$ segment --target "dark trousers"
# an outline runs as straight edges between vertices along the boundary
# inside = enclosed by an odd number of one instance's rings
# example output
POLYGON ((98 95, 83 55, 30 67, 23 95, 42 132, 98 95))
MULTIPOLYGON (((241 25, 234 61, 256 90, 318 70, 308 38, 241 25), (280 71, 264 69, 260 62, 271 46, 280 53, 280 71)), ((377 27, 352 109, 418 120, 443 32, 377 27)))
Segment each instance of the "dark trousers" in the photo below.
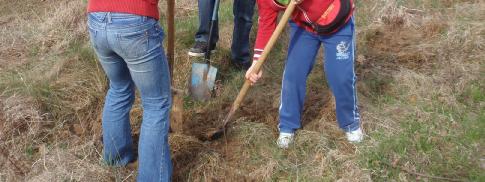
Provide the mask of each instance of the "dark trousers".
MULTIPOLYGON (((234 23, 233 36, 231 50, 231 56, 232 60, 236 63, 246 64, 250 63, 251 59, 249 48, 249 35, 253 24, 252 18, 254 11, 255 0, 234 0, 233 10, 234 18, 234 23)), ((204 42, 208 42, 209 36, 210 26, 210 22, 212 15, 215 0, 198 0, 199 12, 199 28, 195 36, 196 41, 204 42)), ((211 43, 211 46, 215 46, 219 38, 218 31, 218 22, 216 22, 214 27, 214 31, 211 43)))

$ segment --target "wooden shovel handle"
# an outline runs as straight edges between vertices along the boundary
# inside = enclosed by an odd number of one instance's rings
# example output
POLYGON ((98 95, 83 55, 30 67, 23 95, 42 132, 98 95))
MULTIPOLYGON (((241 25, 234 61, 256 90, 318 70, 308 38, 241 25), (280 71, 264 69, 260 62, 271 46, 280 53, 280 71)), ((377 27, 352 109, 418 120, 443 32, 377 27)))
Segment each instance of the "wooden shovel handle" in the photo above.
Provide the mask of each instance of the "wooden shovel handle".
POLYGON ((167 10, 168 14, 167 19, 168 36, 167 49, 167 59, 168 59, 171 82, 173 85, 173 80, 174 56, 174 50, 175 38, 174 40, 175 30, 174 18, 175 14, 175 0, 167 0, 167 10))
MULTIPOLYGON (((292 1, 291 1, 286 9, 275 30, 271 36, 262 53, 262 54, 256 63, 253 72, 257 73, 260 71, 263 64, 270 52, 280 35, 284 29, 286 24, 288 23, 288 21, 296 6, 296 4, 292 1)), ((234 114, 237 109, 239 108, 242 101, 246 95, 248 90, 251 86, 251 82, 250 81, 246 79, 238 95, 233 104, 229 113, 224 120, 224 122, 223 126, 225 127, 229 121, 230 121, 234 114)))

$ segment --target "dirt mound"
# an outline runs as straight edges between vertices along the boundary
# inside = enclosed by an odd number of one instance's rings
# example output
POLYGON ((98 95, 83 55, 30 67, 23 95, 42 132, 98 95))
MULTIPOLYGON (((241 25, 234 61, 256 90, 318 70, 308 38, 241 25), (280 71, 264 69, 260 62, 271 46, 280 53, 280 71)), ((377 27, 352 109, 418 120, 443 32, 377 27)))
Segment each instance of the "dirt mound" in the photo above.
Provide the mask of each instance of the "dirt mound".
POLYGON ((44 116, 39 112, 37 103, 31 98, 14 95, 9 97, 0 97, 0 141, 0 160, 3 165, 0 165, 0 169, 9 175, 6 176, 13 177, 27 174, 29 170, 27 161, 29 161, 27 156, 23 155, 16 155, 19 153, 23 153, 26 147, 32 145, 29 142, 41 136, 46 130, 43 128, 50 123, 45 120, 44 116))

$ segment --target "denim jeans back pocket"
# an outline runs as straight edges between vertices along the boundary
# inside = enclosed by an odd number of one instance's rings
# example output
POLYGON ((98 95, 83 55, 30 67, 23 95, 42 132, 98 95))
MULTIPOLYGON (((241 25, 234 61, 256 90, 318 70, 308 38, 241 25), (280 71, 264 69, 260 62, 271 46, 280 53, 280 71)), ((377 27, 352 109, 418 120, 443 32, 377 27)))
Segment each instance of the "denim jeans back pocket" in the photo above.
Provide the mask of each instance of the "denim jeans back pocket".
POLYGON ((142 30, 140 31, 133 32, 119 33, 119 45, 122 51, 122 52, 118 54, 121 54, 123 58, 128 59, 135 59, 143 56, 147 53, 148 47, 148 30, 142 30))

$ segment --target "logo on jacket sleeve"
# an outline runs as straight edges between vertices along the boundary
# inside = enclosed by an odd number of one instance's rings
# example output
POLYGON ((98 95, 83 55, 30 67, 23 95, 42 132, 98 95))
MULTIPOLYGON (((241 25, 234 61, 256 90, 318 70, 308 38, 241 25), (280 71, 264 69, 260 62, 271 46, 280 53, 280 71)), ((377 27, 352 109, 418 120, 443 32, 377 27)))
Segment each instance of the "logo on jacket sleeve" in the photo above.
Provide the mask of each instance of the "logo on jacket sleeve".
POLYGON ((344 41, 341 41, 336 47, 336 59, 339 60, 344 60, 349 59, 350 56, 349 49, 350 44, 344 41))

